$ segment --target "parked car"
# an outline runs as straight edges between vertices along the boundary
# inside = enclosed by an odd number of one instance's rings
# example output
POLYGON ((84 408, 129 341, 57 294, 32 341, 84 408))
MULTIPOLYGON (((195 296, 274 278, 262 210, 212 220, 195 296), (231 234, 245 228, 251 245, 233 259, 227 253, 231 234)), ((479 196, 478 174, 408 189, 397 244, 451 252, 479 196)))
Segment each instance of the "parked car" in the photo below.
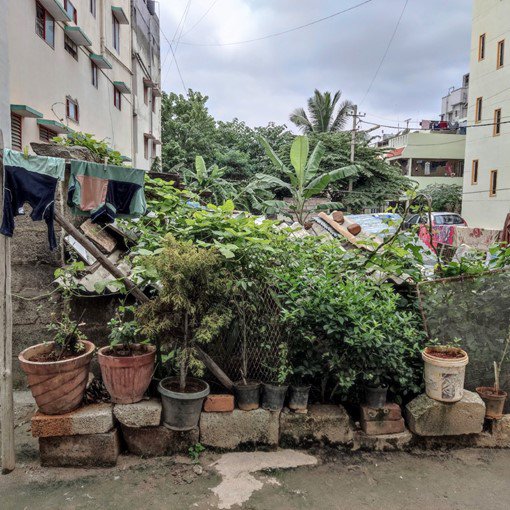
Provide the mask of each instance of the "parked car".
MULTIPOLYGON (((445 212, 432 212, 431 215, 432 223, 432 227, 446 225, 452 225, 467 226, 467 222, 457 213, 445 212)), ((429 219, 429 215, 425 213, 421 214, 415 214, 410 216, 405 220, 404 227, 409 228, 415 225, 428 225, 429 219)))

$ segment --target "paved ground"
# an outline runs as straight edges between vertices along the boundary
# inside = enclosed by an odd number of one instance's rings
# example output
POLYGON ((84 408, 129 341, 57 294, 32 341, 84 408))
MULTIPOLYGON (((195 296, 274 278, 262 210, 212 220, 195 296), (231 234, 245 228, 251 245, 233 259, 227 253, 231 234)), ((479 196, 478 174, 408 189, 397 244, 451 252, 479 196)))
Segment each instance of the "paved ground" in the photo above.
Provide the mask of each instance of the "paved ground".
POLYGON ((282 451, 277 454, 234 454, 223 456, 207 453, 201 458, 202 474, 186 457, 147 459, 123 456, 117 468, 92 470, 76 469, 43 469, 38 465, 36 443, 30 438, 26 425, 17 429, 19 467, 15 472, 0 477, 0 506, 1 510, 108 509, 184 509, 210 510, 229 507, 231 494, 234 501, 246 501, 240 505, 235 504, 230 508, 248 510, 399 509, 506 509, 510 507, 510 486, 508 479, 510 464, 510 450, 478 450, 470 449, 442 452, 388 453, 384 454, 313 451, 302 452, 282 451), (309 464, 285 470, 281 466, 309 464), (264 471, 252 472, 261 467, 264 471), (271 470, 268 466, 280 466, 271 470), (216 490, 220 486, 227 491, 216 490))

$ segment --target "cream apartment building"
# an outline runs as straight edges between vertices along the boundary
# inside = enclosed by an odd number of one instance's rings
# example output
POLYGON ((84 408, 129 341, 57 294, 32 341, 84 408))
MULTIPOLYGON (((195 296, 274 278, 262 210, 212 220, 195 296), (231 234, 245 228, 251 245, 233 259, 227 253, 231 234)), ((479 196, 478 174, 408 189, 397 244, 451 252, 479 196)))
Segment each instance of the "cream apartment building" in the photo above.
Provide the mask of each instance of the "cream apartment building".
POLYGON ((12 147, 21 150, 33 141, 48 141, 54 136, 76 132, 92 133, 97 139, 104 139, 137 168, 149 169, 160 152, 160 82, 159 21, 155 11, 155 2, 146 0, 10 0, 9 5, 9 56, 12 147), (145 23, 150 26, 150 38, 143 38, 145 23))
POLYGON ((510 10, 510 0, 474 0, 471 45, 469 102, 468 111, 462 214, 470 226, 502 229, 506 215, 510 212, 510 10))

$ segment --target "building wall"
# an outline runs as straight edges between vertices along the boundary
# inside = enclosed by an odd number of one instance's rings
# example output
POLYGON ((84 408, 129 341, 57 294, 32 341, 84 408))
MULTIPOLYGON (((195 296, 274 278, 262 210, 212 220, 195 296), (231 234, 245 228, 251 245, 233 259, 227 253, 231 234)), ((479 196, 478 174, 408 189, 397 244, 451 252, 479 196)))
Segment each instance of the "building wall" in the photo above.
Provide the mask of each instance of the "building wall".
MULTIPOLYGON (((11 104, 26 105, 42 113, 45 119, 61 122, 73 130, 91 133, 98 139, 104 139, 115 149, 134 161, 137 151, 135 130, 138 126, 132 111, 137 100, 134 94, 126 93, 122 95, 120 111, 114 104, 114 81, 124 82, 133 92, 137 74, 133 69, 132 49, 131 0, 96 0, 96 17, 90 11, 90 0, 73 0, 78 13, 77 24, 91 41, 91 46, 79 46, 77 60, 64 49, 64 25, 75 26, 74 22, 55 22, 55 40, 53 48, 35 32, 36 0, 9 1, 9 20, 11 104), (115 50, 113 43, 113 19, 112 6, 121 7, 129 20, 130 24, 120 24, 120 50, 115 50), (98 88, 92 85, 92 69, 89 53, 101 54, 112 64, 112 69, 98 69, 98 88), (79 122, 67 118, 65 104, 67 95, 77 101, 79 106, 79 122)), ((33 141, 39 141, 39 129, 36 119, 24 117, 22 123, 23 147, 33 141)), ((151 162, 137 159, 138 168, 149 169, 151 162)), ((159 69, 159 36, 157 61, 159 69)), ((159 120, 153 120, 154 124, 159 126, 159 120)))
MULTIPOLYGON (((494 120, 494 110, 501 107, 503 123, 510 120, 510 2, 498 0, 475 0, 473 8, 473 21, 471 43, 469 105, 468 112, 468 126, 475 124, 476 98, 482 97, 482 124, 492 124, 494 120), (497 68, 497 50, 498 42, 505 39, 505 61, 503 67, 497 68), (486 34, 485 58, 479 61, 479 38, 481 34, 486 34)), ((502 229, 506 214, 510 212, 510 124, 502 123, 500 136, 493 136, 493 125, 467 128, 467 132, 464 180, 463 186, 464 190, 462 214, 471 226, 502 229), (490 197, 490 170, 498 170, 498 180, 496 194, 490 197), (472 183, 472 160, 478 160, 478 183, 472 183)))

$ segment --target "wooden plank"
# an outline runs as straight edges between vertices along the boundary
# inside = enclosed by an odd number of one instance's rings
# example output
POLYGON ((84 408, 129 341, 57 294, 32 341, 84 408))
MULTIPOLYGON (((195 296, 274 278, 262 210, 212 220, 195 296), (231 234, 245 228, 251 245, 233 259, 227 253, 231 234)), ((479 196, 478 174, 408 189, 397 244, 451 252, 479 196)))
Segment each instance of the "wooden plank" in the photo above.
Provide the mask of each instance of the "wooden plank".
MULTIPOLYGON (((2 473, 8 473, 15 469, 14 422, 13 384, 12 371, 12 314, 10 238, 0 235, 0 363, 0 412, 2 456, 2 473)), ((3 180, 4 176, 3 165, 3 136, 0 130, 0 210, 3 210, 3 180)))

